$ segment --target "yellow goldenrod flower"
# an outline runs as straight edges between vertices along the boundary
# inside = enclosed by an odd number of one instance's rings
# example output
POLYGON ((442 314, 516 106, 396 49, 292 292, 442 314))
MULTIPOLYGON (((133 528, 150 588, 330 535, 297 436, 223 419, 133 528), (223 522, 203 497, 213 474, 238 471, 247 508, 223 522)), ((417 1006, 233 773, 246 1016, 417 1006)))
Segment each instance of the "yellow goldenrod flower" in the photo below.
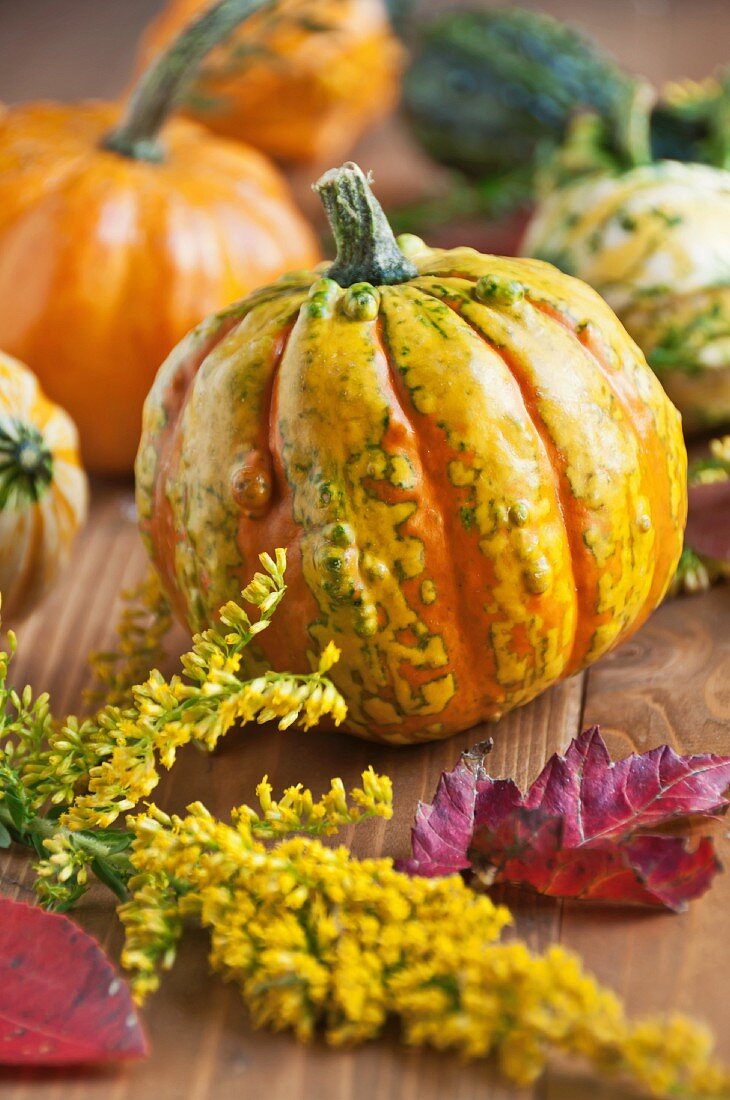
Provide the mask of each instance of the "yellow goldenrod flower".
MULTIPOLYGON (((241 596, 258 609, 259 619, 253 623, 244 609, 230 601, 220 611, 221 630, 212 628, 194 637, 192 650, 181 658, 183 673, 166 680, 157 669, 147 673, 145 681, 132 687, 130 706, 107 705, 93 718, 80 723, 72 717, 56 729, 48 722, 24 770, 24 782, 39 806, 47 799, 69 806, 61 821, 71 831, 110 826, 123 814, 148 797, 159 781, 159 768, 172 768, 178 748, 193 742, 211 751, 236 723, 276 721, 281 731, 296 723, 308 729, 327 717, 338 725, 346 715, 345 701, 325 675, 340 654, 332 644, 326 648, 314 672, 304 675, 265 671, 249 680, 240 672, 243 652, 257 633, 266 628, 285 591, 285 553, 278 550, 275 559, 265 554, 260 557, 265 571, 256 574, 241 596)), ((142 613, 128 607, 119 630, 126 650, 134 637, 141 637, 142 613)), ((162 598, 149 580, 141 587, 143 610, 148 613, 162 598)), ((106 681, 115 700, 123 694, 122 674, 110 662, 106 681)), ((153 630, 145 644, 148 657, 159 637, 153 630)), ((45 722, 44 710, 38 700, 37 722, 45 722)))
MULTIPOLYGON (((727 1086, 727 1076, 712 1062, 710 1038, 701 1027, 683 1018, 630 1023, 617 997, 584 972, 577 957, 558 946, 536 956, 521 942, 498 942, 510 913, 470 889, 459 876, 430 879, 408 876, 395 870, 390 859, 356 860, 346 848, 331 849, 308 837, 288 838, 267 849, 258 832, 261 819, 246 806, 235 812, 233 826, 222 824, 199 803, 189 806, 187 817, 165 817, 155 807, 133 820, 131 900, 119 909, 127 933, 122 963, 133 972, 134 993, 140 1001, 155 987, 159 970, 170 965, 183 918, 193 918, 211 931, 211 967, 239 986, 256 1026, 292 1030, 304 1042, 321 1028, 332 1045, 356 1044, 379 1034, 388 1018, 399 1018, 405 1042, 476 1057, 495 1055, 506 1076, 525 1085, 540 1075, 551 1052, 582 1056, 600 1070, 628 1075, 657 1096, 714 1096, 727 1086)), ((310 793, 293 787, 277 802, 266 779, 257 788, 263 815, 274 822, 280 810, 314 806, 310 793)), ((334 815, 343 815, 347 804, 340 783, 333 781, 328 802, 334 815)), ((383 792, 381 778, 366 772, 361 794, 383 792)))
POLYGON ((305 833, 310 836, 332 835, 344 826, 375 817, 390 819, 392 815, 392 784, 388 776, 378 776, 370 766, 362 775, 363 787, 352 789, 347 795, 341 779, 332 779, 330 789, 315 803, 311 790, 298 785, 287 789, 279 801, 272 799, 272 788, 266 775, 256 788, 261 813, 245 805, 233 811, 233 821, 238 824, 245 834, 258 839, 281 836, 293 833, 305 833))

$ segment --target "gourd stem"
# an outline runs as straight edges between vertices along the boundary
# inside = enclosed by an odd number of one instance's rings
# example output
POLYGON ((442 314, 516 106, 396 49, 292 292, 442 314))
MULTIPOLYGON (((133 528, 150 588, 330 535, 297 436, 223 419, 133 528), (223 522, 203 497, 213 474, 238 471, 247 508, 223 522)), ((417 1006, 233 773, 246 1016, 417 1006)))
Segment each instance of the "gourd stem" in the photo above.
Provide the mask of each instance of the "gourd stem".
POLYGON ((617 121, 617 132, 616 141, 619 153, 628 168, 638 167, 652 162, 651 141, 651 114, 655 98, 654 89, 644 80, 635 80, 631 85, 623 108, 617 121))
POLYGON ((42 435, 35 426, 13 418, 1 418, 0 423, 0 512, 8 506, 19 510, 39 501, 53 480, 53 456, 42 435))
POLYGON ((418 271, 399 249, 395 237, 382 208, 373 194, 366 176, 356 163, 346 163, 342 167, 328 171, 314 185, 314 189, 320 196, 330 224, 337 248, 335 260, 325 274, 345 288, 359 282, 368 282, 374 285, 391 285, 405 282, 417 275, 418 271))
POLYGON ((730 169, 730 70, 726 69, 718 77, 719 87, 715 102, 712 107, 709 122, 710 163, 719 168, 730 169))
POLYGON ((104 148, 134 159, 157 161, 164 159, 164 152, 158 140, 159 132, 193 80, 205 56, 232 32, 238 24, 254 12, 272 5, 273 0, 219 0, 196 20, 187 26, 175 40, 169 49, 155 59, 141 77, 132 92, 121 122, 102 142, 104 148))

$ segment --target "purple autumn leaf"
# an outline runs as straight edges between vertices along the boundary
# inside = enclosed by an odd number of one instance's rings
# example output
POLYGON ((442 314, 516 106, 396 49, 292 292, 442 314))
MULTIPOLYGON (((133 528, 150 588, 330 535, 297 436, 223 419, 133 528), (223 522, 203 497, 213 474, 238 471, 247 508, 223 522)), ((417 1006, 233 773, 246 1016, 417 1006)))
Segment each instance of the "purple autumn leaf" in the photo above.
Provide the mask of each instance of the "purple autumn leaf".
POLYGON ((684 836, 657 835, 656 830, 690 817, 712 817, 727 810, 725 792, 730 785, 730 758, 707 754, 681 757, 667 745, 613 763, 597 727, 591 727, 572 742, 563 756, 554 755, 524 796, 511 780, 492 780, 468 753, 453 771, 442 776, 433 805, 420 805, 413 834, 413 858, 402 866, 411 872, 432 875, 471 869, 487 882, 508 882, 529 887, 546 895, 679 908, 706 890, 719 867, 712 841, 706 838, 693 846, 684 836))
MULTIPOLYGON (((461 756, 455 768, 441 774, 433 803, 418 802, 415 824, 412 830, 412 858, 399 863, 400 870, 431 877, 460 871, 468 868, 467 851, 472 840, 477 785, 486 775, 484 759, 493 746, 491 740, 479 743, 461 756)), ((520 792, 514 787, 517 797, 520 792)))

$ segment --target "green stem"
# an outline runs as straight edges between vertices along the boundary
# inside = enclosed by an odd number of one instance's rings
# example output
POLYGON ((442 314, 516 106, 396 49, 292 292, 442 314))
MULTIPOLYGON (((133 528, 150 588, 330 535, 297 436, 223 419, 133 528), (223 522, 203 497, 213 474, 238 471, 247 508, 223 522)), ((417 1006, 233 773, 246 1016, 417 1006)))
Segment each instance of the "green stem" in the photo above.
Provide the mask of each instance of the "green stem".
POLYGON ((616 126, 616 142, 618 153, 629 168, 650 164, 652 160, 651 143, 651 116, 655 98, 654 90, 646 81, 636 80, 630 85, 624 108, 619 114, 616 126))
POLYGON ((0 804, 0 821, 17 841, 29 847, 35 848, 32 839, 33 835, 41 840, 49 839, 59 834, 71 837, 75 846, 84 851, 94 859, 108 864, 125 876, 132 874, 132 866, 126 851, 113 851, 100 839, 85 832, 71 831, 57 822, 42 816, 35 817, 25 825, 22 831, 16 827, 9 812, 0 804))
POLYGON ((730 168, 730 69, 724 69, 718 78, 719 88, 711 109, 709 125, 709 163, 717 167, 725 169, 730 168))
POLYGON ((223 40, 247 17, 260 9, 271 6, 274 0, 220 0, 184 29, 169 48, 154 61, 141 77, 133 91, 121 122, 103 141, 104 148, 131 158, 152 161, 161 161, 165 155, 158 139, 159 132, 187 89, 193 81, 202 62, 208 53, 223 40))
POLYGON ((40 431, 33 425, 11 417, 0 419, 0 511, 9 506, 17 508, 26 507, 38 501, 43 495, 53 479, 53 456, 40 431))
POLYGON ((373 194, 366 176, 356 164, 348 163, 339 168, 330 170, 321 177, 314 186, 323 203, 337 247, 336 259, 325 274, 345 288, 362 281, 377 285, 391 285, 406 282, 418 274, 417 269, 401 252, 382 208, 373 194))

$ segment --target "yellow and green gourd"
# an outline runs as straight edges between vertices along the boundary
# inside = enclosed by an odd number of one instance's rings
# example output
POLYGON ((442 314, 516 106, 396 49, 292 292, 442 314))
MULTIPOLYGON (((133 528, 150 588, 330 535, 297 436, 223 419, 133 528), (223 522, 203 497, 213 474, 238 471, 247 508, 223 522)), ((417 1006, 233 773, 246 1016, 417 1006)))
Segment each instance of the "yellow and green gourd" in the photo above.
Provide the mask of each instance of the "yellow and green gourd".
POLYGON ((350 707, 346 728, 359 735, 399 744, 439 738, 503 714, 595 660, 637 628, 663 597, 679 560, 686 509, 686 457, 678 416, 639 351, 605 303, 587 286, 538 261, 484 256, 472 249, 432 250, 416 237, 395 238, 359 167, 347 165, 324 176, 317 185, 338 243, 335 263, 291 274, 201 324, 166 360, 147 400, 137 467, 137 498, 142 530, 154 562, 180 616, 195 630, 212 622, 219 606, 239 592, 262 550, 288 549, 287 593, 273 625, 256 639, 274 667, 301 669, 332 638, 343 653, 332 675, 350 707))
POLYGON ((708 165, 662 160, 623 166, 614 164, 562 182, 546 192, 527 228, 521 247, 522 254, 545 259, 590 284, 607 300, 645 354, 683 418, 685 431, 692 432, 730 423, 730 171, 708 165))

